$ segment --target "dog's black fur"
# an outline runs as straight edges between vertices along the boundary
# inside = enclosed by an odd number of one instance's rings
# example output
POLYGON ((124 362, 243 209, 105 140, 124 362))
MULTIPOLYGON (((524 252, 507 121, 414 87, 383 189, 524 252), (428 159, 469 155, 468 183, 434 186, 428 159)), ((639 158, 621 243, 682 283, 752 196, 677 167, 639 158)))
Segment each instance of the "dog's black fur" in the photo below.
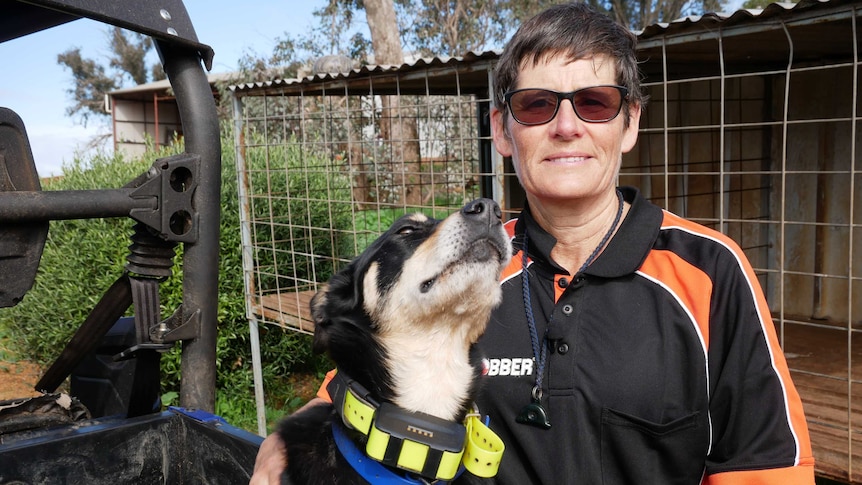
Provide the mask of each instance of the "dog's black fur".
MULTIPOLYGON (((313 297, 311 305, 315 324, 314 351, 328 353, 338 368, 369 390, 379 402, 389 402, 409 411, 425 413, 462 423, 475 397, 481 372, 481 360, 472 346, 484 331, 491 311, 500 301, 499 276, 511 255, 511 243, 502 227, 500 208, 489 199, 477 199, 442 221, 416 214, 402 217, 313 297)), ((280 424, 278 431, 287 448, 288 467, 282 483, 303 484, 366 484, 338 452, 331 433, 331 421, 341 419, 331 405, 316 405, 295 413, 280 424)))

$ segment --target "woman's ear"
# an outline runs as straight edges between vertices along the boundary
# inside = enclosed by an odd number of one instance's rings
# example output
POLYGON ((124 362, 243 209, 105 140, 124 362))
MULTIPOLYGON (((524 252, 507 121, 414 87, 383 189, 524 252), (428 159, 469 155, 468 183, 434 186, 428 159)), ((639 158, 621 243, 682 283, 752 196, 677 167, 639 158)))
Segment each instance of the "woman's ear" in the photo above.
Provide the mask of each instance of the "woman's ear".
POLYGON ((641 114, 641 106, 639 103, 635 103, 630 106, 628 111, 629 117, 627 125, 624 129, 622 144, 621 148, 622 153, 628 153, 635 145, 637 141, 639 128, 639 122, 641 114))
POLYGON ((505 157, 510 157, 512 154, 512 150, 511 137, 508 129, 506 125, 506 117, 504 113, 496 107, 492 107, 490 113, 490 118, 494 145, 499 154, 505 157))

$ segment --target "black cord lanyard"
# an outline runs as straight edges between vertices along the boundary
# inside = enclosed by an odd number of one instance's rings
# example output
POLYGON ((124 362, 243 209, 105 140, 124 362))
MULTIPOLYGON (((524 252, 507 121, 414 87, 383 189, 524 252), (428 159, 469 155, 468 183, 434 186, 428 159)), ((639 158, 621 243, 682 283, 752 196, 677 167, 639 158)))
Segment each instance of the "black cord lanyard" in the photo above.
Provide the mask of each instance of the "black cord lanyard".
MULTIPOLYGON (((551 425, 546 411, 541 402, 543 394, 542 386, 549 345, 547 335, 553 321, 553 314, 549 321, 541 342, 539 341, 537 329, 532 308, 528 268, 527 270, 528 236, 525 228, 522 256, 522 275, 523 297, 527 322, 530 333, 532 348, 536 365, 536 382, 531 393, 532 401, 522 409, 516 418, 516 422, 538 427, 544 429, 549 429, 551 425)), ((622 193, 617 189, 618 205, 618 210, 613 223, 598 245, 579 269, 576 275, 581 274, 595 259, 608 242, 617 226, 621 218, 624 206, 622 193)))

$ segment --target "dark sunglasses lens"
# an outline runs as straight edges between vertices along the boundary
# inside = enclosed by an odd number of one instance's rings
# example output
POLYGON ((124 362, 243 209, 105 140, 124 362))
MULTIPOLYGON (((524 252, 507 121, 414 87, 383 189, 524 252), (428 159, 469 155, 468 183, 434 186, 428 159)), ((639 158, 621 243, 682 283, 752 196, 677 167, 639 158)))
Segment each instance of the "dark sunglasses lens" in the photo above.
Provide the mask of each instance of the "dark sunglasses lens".
POLYGON ((577 114, 586 121, 595 122, 601 122, 608 121, 616 117, 621 108, 622 102, 622 94, 618 88, 604 86, 598 87, 588 88, 575 92, 573 102, 577 114))
POLYGON ((529 89, 516 92, 510 97, 510 107, 513 115, 517 121, 526 124, 541 124, 549 121, 555 116, 558 100, 556 93, 547 90, 539 89, 529 89))

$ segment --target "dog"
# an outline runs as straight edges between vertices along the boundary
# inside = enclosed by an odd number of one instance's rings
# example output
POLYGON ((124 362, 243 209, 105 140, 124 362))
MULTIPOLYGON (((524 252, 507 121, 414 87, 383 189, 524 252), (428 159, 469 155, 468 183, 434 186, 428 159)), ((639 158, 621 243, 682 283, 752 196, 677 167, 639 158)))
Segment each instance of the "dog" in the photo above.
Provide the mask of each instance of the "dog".
MULTIPOLYGON (((457 467, 460 473, 478 473, 460 465, 457 449, 465 439, 464 424, 479 388, 482 365, 473 345, 484 332, 492 310, 501 300, 499 279, 512 254, 511 241, 502 227, 500 207, 490 199, 476 199, 441 221, 419 214, 404 215, 345 268, 333 276, 311 300, 311 313, 315 324, 313 351, 327 353, 338 369, 327 389, 334 404, 309 406, 282 420, 277 430, 286 446, 288 468, 281 478, 284 485, 385 483, 379 476, 390 473, 418 483, 430 483, 440 479, 435 470, 439 461, 445 482, 457 467), (376 447, 379 457, 372 458, 368 450, 376 447), (431 448, 424 457, 420 451, 425 445, 431 448)), ((493 442, 492 450, 484 450, 498 461, 503 442, 493 442)))

